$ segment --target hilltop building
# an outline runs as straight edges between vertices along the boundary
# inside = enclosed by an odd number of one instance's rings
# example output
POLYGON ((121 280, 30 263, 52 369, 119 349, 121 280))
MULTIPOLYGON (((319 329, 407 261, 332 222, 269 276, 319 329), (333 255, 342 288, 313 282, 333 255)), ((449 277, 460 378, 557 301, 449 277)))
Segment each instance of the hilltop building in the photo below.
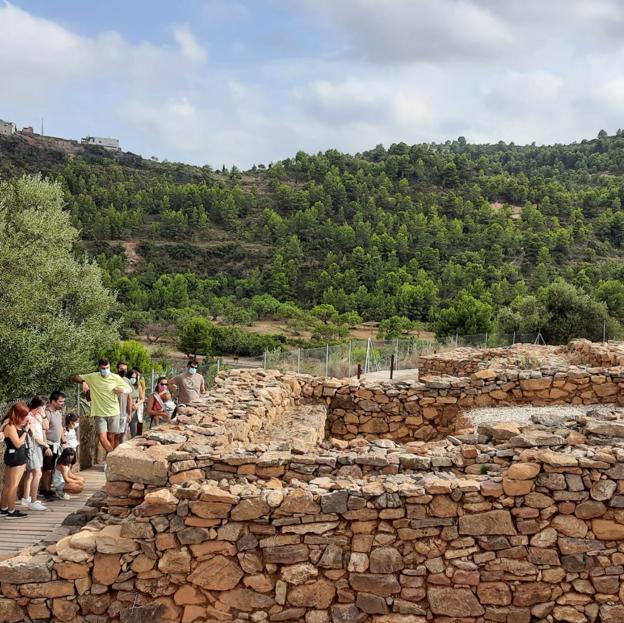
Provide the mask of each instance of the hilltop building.
POLYGON ((16 133, 16 127, 15 123, 11 122, 4 121, 0 119, 0 135, 12 135, 16 133))
POLYGON ((115 138, 96 137, 88 136, 81 139, 81 144, 91 145, 95 145, 103 147, 107 149, 120 151, 119 140, 115 138))

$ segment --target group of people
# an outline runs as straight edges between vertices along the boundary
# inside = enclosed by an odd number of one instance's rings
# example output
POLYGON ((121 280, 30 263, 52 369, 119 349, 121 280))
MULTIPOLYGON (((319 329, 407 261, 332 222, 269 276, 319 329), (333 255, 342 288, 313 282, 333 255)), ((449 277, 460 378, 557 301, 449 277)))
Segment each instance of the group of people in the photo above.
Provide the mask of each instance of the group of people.
POLYGON ((176 414, 177 406, 190 403, 205 393, 204 379, 198 372, 198 362, 194 359, 189 361, 185 372, 169 380, 164 375, 158 378, 153 391, 146 400, 146 386, 140 369, 136 367, 129 370, 128 365, 122 361, 117 364, 116 373, 111 372, 111 365, 109 359, 99 359, 97 372, 75 375, 72 380, 81 383, 91 402, 90 414, 94 419, 95 428, 102 448, 108 453, 124 441, 142 433, 145 422, 151 427, 173 420, 176 414), (178 405, 173 399, 174 392, 177 397, 178 405))
POLYGON ((10 520, 27 517, 25 510, 44 511, 48 508, 46 504, 59 499, 68 500, 71 494, 78 494, 84 489, 84 479, 71 470, 76 463, 79 450, 78 417, 75 413, 64 414, 65 393, 54 390, 48 399, 35 395, 28 403, 18 402, 11 407, 0 423, 0 436, 4 439, 5 447, 4 461, 5 467, 4 480, 0 502, 0 517, 10 520), (22 483, 21 509, 16 508, 18 489, 22 483))
MULTIPOLYGON (((11 407, 0 423, 0 440, 4 438, 5 448, 4 460, 5 468, 4 482, 0 502, 0 515, 7 519, 19 519, 27 516, 26 510, 45 511, 49 502, 70 499, 71 494, 78 494, 84 489, 84 479, 72 471, 79 453, 78 416, 72 412, 64 415, 65 393, 55 390, 48 399, 38 396, 33 397, 28 403, 18 402, 11 407), (16 508, 20 482, 22 486, 21 509, 16 508)), ((99 359, 97 371, 76 375, 71 379, 81 385, 90 403, 90 412, 100 444, 107 454, 124 441, 142 433, 145 423, 152 427, 175 419, 178 406, 195 401, 206 392, 204 379, 198 372, 198 362, 193 359, 189 361, 185 372, 171 379, 164 376, 159 377, 152 393, 146 398, 146 386, 140 368, 130 368, 123 360, 116 365, 116 373, 111 372, 111 362, 107 359, 99 359)))

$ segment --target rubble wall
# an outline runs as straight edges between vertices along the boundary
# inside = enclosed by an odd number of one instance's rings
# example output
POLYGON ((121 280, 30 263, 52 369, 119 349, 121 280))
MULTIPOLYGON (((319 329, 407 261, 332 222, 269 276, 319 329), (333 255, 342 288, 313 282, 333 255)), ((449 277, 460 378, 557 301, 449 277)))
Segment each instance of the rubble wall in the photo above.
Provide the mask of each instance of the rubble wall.
MULTIPOLYGON (((121 481, 107 483, 111 504, 128 510, 128 516, 119 522, 95 523, 39 553, 0 562, 0 620, 10 622, 26 620, 107 622, 112 621, 294 621, 312 623, 371 621, 378 623, 481 623, 488 621, 523 623, 553 621, 619 623, 624 619, 624 592, 620 587, 624 574, 624 450, 617 448, 552 450, 483 448, 464 444, 447 453, 457 464, 431 472, 391 473, 359 478, 338 469, 307 483, 299 481, 281 486, 278 479, 236 483, 191 481, 168 488, 121 481)), ((388 447, 384 455, 394 465, 393 454, 404 450, 388 447)), ((337 463, 352 468, 358 464, 337 457, 337 463)))
POLYGON ((515 370, 537 369, 565 365, 579 365, 589 367, 607 368, 624 365, 624 344, 620 342, 595 343, 584 339, 576 339, 563 346, 547 346, 519 343, 503 348, 490 348, 460 347, 434 354, 421 356, 417 360, 417 366, 421 377, 432 375, 469 376, 480 370, 489 368, 515 370))
POLYGON ((539 405, 574 404, 583 405, 609 403, 624 405, 624 366, 612 368, 596 368, 576 367, 535 370, 479 370, 468 377, 421 377, 420 381, 392 383, 343 383, 334 379, 314 378, 306 381, 302 391, 303 396, 325 397, 328 404, 328 433, 332 436, 349 440, 357 436, 390 438, 402 442, 440 438, 466 425, 461 416, 464 410, 476 407, 492 407, 528 404, 539 405))

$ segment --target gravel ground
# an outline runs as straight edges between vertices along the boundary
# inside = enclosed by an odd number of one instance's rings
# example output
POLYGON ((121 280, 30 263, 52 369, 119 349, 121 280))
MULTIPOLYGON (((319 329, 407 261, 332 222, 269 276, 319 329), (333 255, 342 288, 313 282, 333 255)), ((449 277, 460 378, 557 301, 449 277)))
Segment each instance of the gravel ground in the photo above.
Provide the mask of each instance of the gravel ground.
MULTIPOLYGON (((554 406, 527 406, 484 408, 475 409, 467 411, 464 414, 475 426, 482 423, 502 421, 514 421, 522 425, 531 423, 531 416, 539 414, 549 414, 571 418, 578 415, 585 415, 588 410, 597 408, 597 405, 582 405, 578 406, 568 405, 558 405, 554 406)), ((614 405, 601 405, 607 410, 611 410, 614 405)))

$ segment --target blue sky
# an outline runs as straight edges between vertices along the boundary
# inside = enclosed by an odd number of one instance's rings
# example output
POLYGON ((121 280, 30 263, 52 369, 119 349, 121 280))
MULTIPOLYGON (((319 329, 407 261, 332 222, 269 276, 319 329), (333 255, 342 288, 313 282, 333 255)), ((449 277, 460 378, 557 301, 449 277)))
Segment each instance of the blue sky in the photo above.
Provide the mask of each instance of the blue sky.
POLYGON ((601 127, 611 133, 623 125, 624 91, 624 3, 617 0, 504 0, 243 0, 90 0, 0 0, 0 118, 38 127, 43 115, 48 134, 77 138, 88 134, 118 137, 124 148, 139 154, 199 164, 248 166, 294 155, 298 149, 314 152, 331 148, 352 152, 373 148, 377 143, 442 141, 462 135, 477 142, 553 143, 594 137, 601 127))

